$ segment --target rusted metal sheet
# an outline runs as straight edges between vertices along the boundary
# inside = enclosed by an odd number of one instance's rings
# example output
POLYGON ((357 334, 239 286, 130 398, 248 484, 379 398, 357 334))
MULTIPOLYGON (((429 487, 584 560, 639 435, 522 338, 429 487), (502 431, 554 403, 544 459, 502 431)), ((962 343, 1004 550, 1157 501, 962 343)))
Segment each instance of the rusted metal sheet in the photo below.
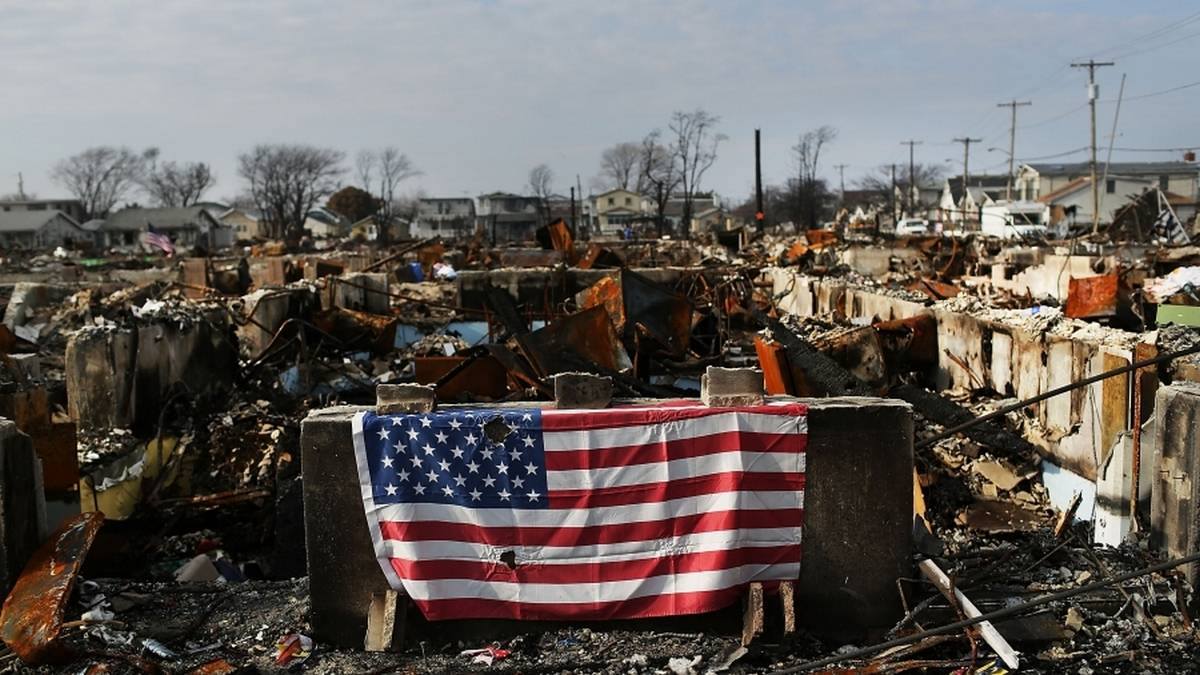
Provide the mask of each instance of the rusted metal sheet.
POLYGON ((910 318, 884 322, 874 324, 890 372, 904 372, 936 366, 938 362, 937 322, 932 314, 922 314, 910 318))
POLYGON ((832 230, 818 229, 811 229, 805 231, 805 238, 811 249, 815 250, 819 250, 837 243, 838 239, 836 232, 832 230))
POLYGON ((628 338, 641 334, 649 337, 673 354, 682 355, 687 349, 691 328, 693 309, 688 299, 638 273, 623 268, 618 274, 604 278, 578 295, 577 300, 582 308, 604 305, 618 333, 628 338))
POLYGON ((96 535, 104 521, 104 516, 97 512, 87 512, 73 518, 60 527, 32 557, 0 610, 0 639, 27 664, 62 662, 72 656, 59 639, 63 624, 65 610, 76 578, 96 535))
POLYGON ((551 246, 555 251, 571 252, 573 249, 574 240, 565 219, 559 218, 547 226, 551 246))
POLYGON ((608 313, 603 304, 561 318, 536 331, 515 338, 521 351, 542 378, 555 373, 578 370, 590 363, 610 371, 622 371, 633 367, 628 354, 618 337, 608 313))
POLYGON ((398 318, 394 316, 380 315, 337 307, 332 307, 314 315, 313 324, 323 331, 341 340, 348 345, 369 345, 376 354, 387 354, 395 348, 395 335, 398 318))
POLYGON ((923 293, 931 299, 935 301, 941 300, 957 296, 961 290, 953 284, 942 282, 928 278, 920 278, 907 286, 907 290, 923 293))
POLYGON ((459 356, 431 356, 414 358, 414 379, 419 384, 437 384, 437 400, 445 402, 477 400, 481 397, 485 400, 495 400, 503 397, 507 392, 507 371, 499 361, 490 356, 482 356, 471 358, 459 356), (443 377, 455 370, 459 365, 463 367, 444 382, 439 382, 443 377))
POLYGON ((1069 279, 1067 302, 1063 313, 1072 318, 1089 318, 1107 316, 1115 316, 1118 302, 1118 275, 1114 274, 1077 278, 1069 279))
POLYGON ((61 494, 71 492, 78 488, 80 474, 77 447, 76 424, 67 422, 65 423, 53 423, 37 430, 28 432, 33 440, 33 447, 42 463, 44 487, 47 494, 61 494))
POLYGON ((586 253, 576 266, 581 269, 619 268, 625 266, 625 261, 617 254, 610 249, 594 243, 589 246, 586 253))
POLYGON ((764 385, 766 393, 773 395, 783 395, 794 394, 795 390, 792 380, 790 367, 787 361, 786 349, 782 344, 772 341, 768 341, 756 335, 755 340, 755 349, 764 377, 764 385))

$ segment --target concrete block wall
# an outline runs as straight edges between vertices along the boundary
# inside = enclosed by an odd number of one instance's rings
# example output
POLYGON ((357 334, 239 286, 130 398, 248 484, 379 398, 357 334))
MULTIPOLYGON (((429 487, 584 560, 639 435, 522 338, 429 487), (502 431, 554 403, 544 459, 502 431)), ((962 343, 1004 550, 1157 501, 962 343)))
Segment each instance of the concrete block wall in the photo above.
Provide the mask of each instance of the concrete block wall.
MULTIPOLYGON (((931 307, 868 289, 850 287, 841 280, 807 277, 785 267, 765 270, 783 310, 797 309, 799 315, 840 314, 850 319, 876 317, 885 320, 907 318, 923 313, 934 313, 938 321, 939 363, 932 377, 939 390, 988 386, 1003 394, 1025 399, 1059 386, 1130 363, 1134 357, 1131 349, 1105 344, 1094 334, 1079 336, 1034 334, 1017 325, 931 307)), ((1098 463, 1108 457, 1121 432, 1132 425, 1131 376, 1116 377, 1035 405, 1032 410, 1044 432, 1030 438, 1065 468, 1095 482, 1098 463)))
MULTIPOLYGON (((797 603, 798 619, 814 633, 845 642, 866 639, 866 632, 891 627, 902 614, 894 580, 911 574, 913 426, 911 406, 899 400, 868 398, 830 398, 810 401, 802 564, 797 603)), ((305 534, 310 585, 310 621, 316 640, 352 649, 362 646, 371 594, 388 589, 368 535, 351 435, 351 418, 360 408, 342 406, 314 411, 302 423, 301 440, 305 534)), ((437 630, 451 630, 460 635, 501 630, 495 622, 454 621, 438 623, 437 630)))

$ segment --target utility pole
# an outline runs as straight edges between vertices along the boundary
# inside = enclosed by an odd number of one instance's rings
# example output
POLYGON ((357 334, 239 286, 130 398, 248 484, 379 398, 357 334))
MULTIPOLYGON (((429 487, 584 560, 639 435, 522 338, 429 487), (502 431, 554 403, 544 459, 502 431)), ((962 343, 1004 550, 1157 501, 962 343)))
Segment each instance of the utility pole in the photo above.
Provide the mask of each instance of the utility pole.
POLYGON ((893 162, 891 165, 891 187, 889 203, 890 203, 891 214, 893 221, 893 227, 894 227, 897 219, 895 197, 896 185, 895 174, 896 166, 893 162))
POLYGON ((983 140, 979 138, 973 138, 969 137, 957 138, 952 139, 953 142, 959 142, 964 144, 964 164, 963 168, 962 199, 962 207, 960 210, 961 224, 965 230, 966 223, 966 201, 968 192, 969 178, 969 148, 971 143, 977 143, 983 140))
POLYGON ((18 172, 18 190, 17 192, 19 199, 24 200, 27 198, 24 190, 23 175, 21 172, 18 172))
POLYGON ((575 186, 570 186, 570 204, 571 220, 570 229, 574 236, 580 236, 577 224, 576 207, 576 195, 575 186))
POLYGON ((907 141, 901 141, 901 145, 908 145, 910 157, 908 193, 907 199, 910 217, 915 215, 913 205, 914 200, 913 191, 915 187, 915 175, 914 146, 922 143, 923 141, 909 140, 907 141))
POLYGON ((764 231, 765 223, 765 214, 763 198, 761 162, 761 138, 760 129, 755 129, 754 135, 755 147, 756 212, 755 217, 756 232, 761 233, 764 231))
POLYGON ((1009 102, 997 104, 997 107, 1007 107, 1011 108, 1010 138, 1009 151, 1009 162, 1008 179, 1006 187, 1006 200, 1011 202, 1012 198, 1012 189, 1014 174, 1015 140, 1016 116, 1018 107, 1031 105, 1031 101, 1025 101, 1021 102, 1014 99, 1009 102))
POLYGON ((844 178, 844 169, 850 165, 844 164, 838 164, 833 167, 839 171, 839 176, 840 194, 842 199, 844 200, 844 193, 845 189, 844 178))
POLYGON ((1097 62, 1093 60, 1086 62, 1069 64, 1074 68, 1088 68, 1088 97, 1090 109, 1090 126, 1091 130, 1090 155, 1090 176, 1092 185, 1093 205, 1093 234, 1098 233, 1099 217, 1099 187, 1097 183, 1096 119, 1096 101, 1098 97, 1098 89, 1094 79, 1094 74, 1097 67, 1113 66, 1115 62, 1097 62))
POLYGON ((584 196, 582 190, 579 174, 576 174, 576 193, 580 201, 580 209, 584 222, 582 230, 577 228, 577 236, 585 240, 590 240, 592 226, 591 219, 591 215, 587 213, 583 206, 583 202, 584 196))

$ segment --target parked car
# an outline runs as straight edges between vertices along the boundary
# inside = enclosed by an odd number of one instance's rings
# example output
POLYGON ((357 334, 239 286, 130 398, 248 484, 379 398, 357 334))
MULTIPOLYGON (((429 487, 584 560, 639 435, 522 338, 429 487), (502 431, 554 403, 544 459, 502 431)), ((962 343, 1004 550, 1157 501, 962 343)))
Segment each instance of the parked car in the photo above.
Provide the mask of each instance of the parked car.
POLYGON ((930 224, 926 219, 912 218, 909 218, 898 221, 895 228, 895 234, 898 236, 906 236, 928 234, 930 231, 930 224))

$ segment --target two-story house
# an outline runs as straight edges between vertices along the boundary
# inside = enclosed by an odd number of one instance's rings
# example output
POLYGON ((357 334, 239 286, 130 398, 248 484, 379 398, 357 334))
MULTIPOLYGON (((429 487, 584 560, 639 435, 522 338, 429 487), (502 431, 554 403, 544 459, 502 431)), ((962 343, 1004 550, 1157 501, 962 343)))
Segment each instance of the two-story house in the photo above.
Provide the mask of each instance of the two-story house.
POLYGON ((79 199, 64 198, 60 199, 32 199, 6 200, 0 201, 0 213, 31 211, 60 211, 77 223, 83 222, 86 214, 82 203, 79 199))
MULTIPOLYGON (((1161 190, 1194 200, 1200 197, 1200 164, 1182 161, 1162 162, 1112 162, 1107 165, 1107 172, 1103 163, 1099 164, 1097 171, 1098 180, 1111 180, 1130 179, 1157 186, 1161 190)), ((1014 190, 1017 198, 1024 200, 1037 200, 1043 196, 1056 191, 1081 178, 1090 178, 1090 168, 1087 162, 1047 164, 1038 163, 1022 164, 1017 173, 1014 190)), ((1111 194, 1109 187, 1116 191, 1116 183, 1102 185, 1101 192, 1111 194)))
POLYGON ((474 199, 467 197, 459 198, 423 198, 418 200, 416 217, 411 226, 411 236, 421 239, 437 236, 453 237, 465 237, 474 233, 476 226, 476 211, 474 199))
POLYGON ((488 238, 495 243, 532 241, 539 226, 541 206, 540 200, 536 197, 500 192, 496 192, 478 196, 476 206, 476 226, 483 231, 488 238))
POLYGON ((626 227, 649 220, 653 216, 654 206, 648 198, 628 190, 617 188, 590 197, 591 209, 594 214, 593 229, 601 235, 618 235, 624 231, 626 227))

